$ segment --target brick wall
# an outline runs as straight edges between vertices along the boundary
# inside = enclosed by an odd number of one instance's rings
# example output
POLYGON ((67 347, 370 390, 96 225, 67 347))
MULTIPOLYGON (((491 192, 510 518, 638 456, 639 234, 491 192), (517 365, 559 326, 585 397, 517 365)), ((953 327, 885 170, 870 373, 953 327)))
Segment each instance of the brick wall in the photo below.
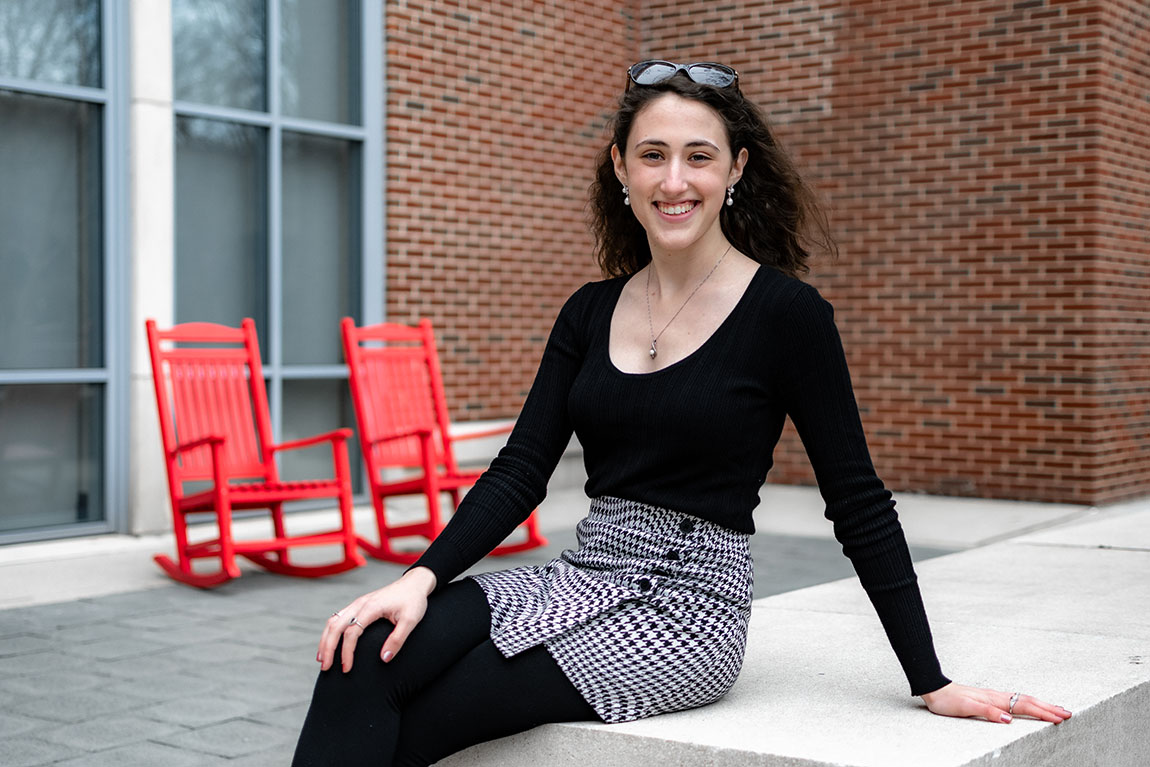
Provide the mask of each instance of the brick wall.
MULTIPOLYGON (((767 109, 780 136, 826 198, 842 251, 837 263, 818 262, 810 279, 835 305, 877 467, 891 488, 935 493, 1098 504, 1146 493, 1150 485, 1150 179, 1149 26, 1147 4, 1133 0, 986 2, 978 0, 639 1, 631 3, 394 3, 389 6, 389 312, 394 319, 431 313, 451 340, 453 397, 481 418, 515 413, 553 313, 574 284, 594 275, 580 218, 590 163, 622 67, 638 57, 724 61, 741 70, 743 89, 767 109), (555 56, 581 61, 581 77, 523 83, 514 70, 555 56), (557 81, 574 89, 560 98, 557 81)), ((777 453, 772 481, 811 482, 802 447, 790 432, 777 453)))
POLYGON ((584 211, 595 152, 600 148, 605 122, 634 53, 635 29, 627 5, 614 2, 535 2, 528 0, 439 2, 409 0, 387 4, 387 314, 390 321, 413 322, 425 315, 435 322, 454 419, 513 417, 521 406, 554 319, 564 300, 582 283, 597 278, 584 211))

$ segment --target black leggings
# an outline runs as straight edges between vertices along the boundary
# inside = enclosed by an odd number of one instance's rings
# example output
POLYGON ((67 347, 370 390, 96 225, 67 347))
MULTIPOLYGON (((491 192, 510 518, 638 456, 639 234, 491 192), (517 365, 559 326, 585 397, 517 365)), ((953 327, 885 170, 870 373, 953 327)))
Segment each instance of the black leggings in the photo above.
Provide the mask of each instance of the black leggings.
POLYGON ((428 611, 391 662, 383 664, 379 652, 393 625, 383 619, 369 626, 358 641, 352 671, 341 673, 338 647, 332 668, 319 674, 312 701, 296 750, 292 767, 427 765, 474 744, 517 733, 550 722, 600 720, 574 688, 542 645, 506 660, 489 639, 490 611, 481 587, 469 578, 448 585, 429 600, 428 611))

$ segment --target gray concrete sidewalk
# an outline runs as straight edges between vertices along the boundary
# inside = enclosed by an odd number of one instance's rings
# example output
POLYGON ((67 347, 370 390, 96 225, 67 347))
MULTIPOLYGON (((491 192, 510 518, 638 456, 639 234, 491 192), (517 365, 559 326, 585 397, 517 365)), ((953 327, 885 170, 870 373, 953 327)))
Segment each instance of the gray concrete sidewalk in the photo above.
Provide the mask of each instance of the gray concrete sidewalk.
MULTIPOLYGON (((313 655, 319 629, 332 610, 365 591, 395 578, 403 568, 377 563, 328 579, 298 580, 247 569, 243 577, 209 593, 170 583, 149 560, 152 552, 171 549, 164 537, 142 540, 114 537, 0 548, 0 764, 10 767, 33 765, 287 765, 316 673, 313 655)), ((810 489, 769 487, 752 546, 757 565, 756 597, 778 594, 851 575, 850 566, 830 536, 816 493, 810 489)), ((908 497, 899 504, 916 559, 922 560, 1090 515, 1086 509, 908 497)), ((541 524, 553 543, 545 550, 481 562, 479 570, 546 561, 574 543, 572 528, 588 504, 580 492, 555 492, 541 510, 541 524)), ((897 685, 897 669, 892 665, 887 676, 897 685)))

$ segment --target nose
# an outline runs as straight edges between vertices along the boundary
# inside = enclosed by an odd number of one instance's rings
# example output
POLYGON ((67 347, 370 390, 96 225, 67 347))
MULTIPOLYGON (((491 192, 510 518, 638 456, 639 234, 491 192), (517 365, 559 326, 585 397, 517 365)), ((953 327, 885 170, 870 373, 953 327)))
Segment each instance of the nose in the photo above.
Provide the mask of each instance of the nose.
POLYGON ((672 197, 681 193, 687 189, 688 185, 686 178, 687 169, 683 162, 678 158, 674 158, 666 164, 666 173, 661 183, 661 187, 664 194, 672 197))

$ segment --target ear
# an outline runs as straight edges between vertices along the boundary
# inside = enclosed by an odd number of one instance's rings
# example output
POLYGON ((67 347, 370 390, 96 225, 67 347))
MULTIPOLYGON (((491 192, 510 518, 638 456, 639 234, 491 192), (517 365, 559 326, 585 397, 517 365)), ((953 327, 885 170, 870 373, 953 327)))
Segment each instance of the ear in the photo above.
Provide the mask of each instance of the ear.
POLYGON ((616 144, 612 144, 611 149, 611 156, 614 166, 615 174, 620 183, 625 186, 627 185, 627 177, 624 159, 619 149, 616 144))
POLYGON ((745 147, 740 150, 733 164, 729 175, 728 186, 734 186, 741 177, 749 156, 747 149, 745 147))

